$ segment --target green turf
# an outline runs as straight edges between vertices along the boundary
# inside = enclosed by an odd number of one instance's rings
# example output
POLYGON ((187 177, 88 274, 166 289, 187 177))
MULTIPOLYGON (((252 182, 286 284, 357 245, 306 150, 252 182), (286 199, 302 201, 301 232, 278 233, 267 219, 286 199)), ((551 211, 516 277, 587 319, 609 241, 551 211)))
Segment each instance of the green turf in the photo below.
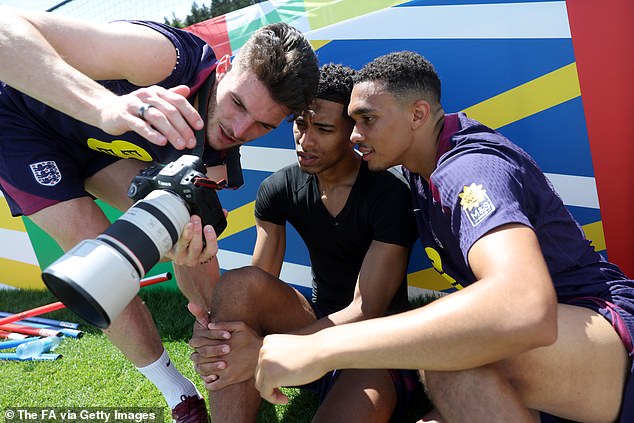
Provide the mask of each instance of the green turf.
MULTIPOLYGON (((171 421, 168 409, 159 391, 138 372, 108 340, 100 331, 83 323, 80 327, 86 334, 81 339, 65 338, 55 352, 63 355, 62 359, 52 362, 22 362, 0 361, 0 409, 16 407, 159 407, 163 409, 165 421, 171 421)), ((199 390, 205 392, 201 381, 195 372, 189 357, 191 350, 187 344, 191 335, 193 318, 187 311, 185 298, 175 290, 156 289, 142 290, 140 294, 151 311, 170 357, 182 373, 196 383, 199 390)), ((274 406, 264 401, 257 421, 264 423, 274 422, 295 423, 310 422, 316 408, 316 397, 311 393, 294 389, 284 389, 291 399, 287 406, 274 406)), ((17 312, 57 301, 49 292, 22 290, 6 291, 0 290, 0 311, 17 312)), ((422 393, 418 391, 415 403, 403 422, 415 422, 428 409, 429 403, 422 393)), ((82 323, 81 319, 68 310, 61 310, 42 316, 82 323)))

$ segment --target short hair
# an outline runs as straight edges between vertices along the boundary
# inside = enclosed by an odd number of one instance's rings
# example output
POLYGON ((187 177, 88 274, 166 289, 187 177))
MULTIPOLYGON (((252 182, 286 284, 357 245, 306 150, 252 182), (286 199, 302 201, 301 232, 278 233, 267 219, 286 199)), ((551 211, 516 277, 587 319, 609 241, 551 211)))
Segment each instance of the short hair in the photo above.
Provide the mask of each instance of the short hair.
POLYGON ((319 79, 319 70, 317 58, 309 42, 299 30, 285 23, 273 23, 257 29, 236 54, 235 63, 239 69, 253 71, 257 77, 267 88, 273 100, 289 109, 291 114, 295 115, 306 109, 313 99, 319 79))
POLYGON ((318 87, 315 95, 315 99, 321 99, 331 101, 344 105, 342 113, 343 117, 349 118, 347 110, 349 104, 354 81, 354 77, 356 73, 355 69, 339 64, 329 63, 322 66, 320 70, 320 78, 318 87))
POLYGON ((388 91, 399 97, 404 97, 408 99, 415 95, 440 103, 441 95, 441 83, 433 65, 420 54, 409 51, 402 51, 387 54, 379 57, 366 64, 357 74, 355 78, 355 83, 367 81, 374 81, 382 83, 388 91))

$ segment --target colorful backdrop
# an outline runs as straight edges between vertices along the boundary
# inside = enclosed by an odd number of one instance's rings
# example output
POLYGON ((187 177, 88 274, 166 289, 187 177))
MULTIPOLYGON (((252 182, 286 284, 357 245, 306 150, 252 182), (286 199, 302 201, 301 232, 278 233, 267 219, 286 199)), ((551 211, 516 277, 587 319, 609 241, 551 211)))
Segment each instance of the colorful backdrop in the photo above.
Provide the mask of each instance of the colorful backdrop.
MULTIPOLYGON (((358 68, 378 55, 397 50, 414 50, 426 56, 436 67, 443 84, 443 103, 446 111, 465 111, 468 115, 497 129, 530 153, 546 173, 597 249, 634 277, 634 225, 629 217, 634 203, 629 187, 634 175, 630 162, 634 156, 634 143, 628 138, 627 121, 634 110, 630 98, 634 91, 631 77, 634 73, 634 35, 630 22, 634 12, 634 3, 629 0, 510 1, 506 0, 417 0, 406 2, 379 0, 360 2, 352 0, 315 1, 292 0, 263 2, 188 28, 213 44, 218 55, 235 53, 254 30, 267 23, 286 21, 303 31, 311 41, 322 63, 337 62, 358 68)), ((272 133, 241 148, 245 185, 238 191, 220 191, 221 202, 229 211, 229 226, 221 238, 219 258, 222 267, 227 269, 249 264, 255 237, 253 206, 258 184, 272 172, 295 160, 290 124, 284 124, 272 133)), ((12 219, 0 197, 0 283, 17 287, 42 287, 39 272, 62 253, 60 249, 28 219, 12 219)), ((282 277, 304 291, 310 286, 309 257, 299 236, 290 228, 282 277)), ((418 243, 410 261, 408 278, 412 295, 421 289, 448 292, 452 287, 431 268, 430 264, 418 243)), ((169 264, 159 264, 152 273, 169 270, 169 264)), ((120 213, 102 206, 113 220, 120 213)))

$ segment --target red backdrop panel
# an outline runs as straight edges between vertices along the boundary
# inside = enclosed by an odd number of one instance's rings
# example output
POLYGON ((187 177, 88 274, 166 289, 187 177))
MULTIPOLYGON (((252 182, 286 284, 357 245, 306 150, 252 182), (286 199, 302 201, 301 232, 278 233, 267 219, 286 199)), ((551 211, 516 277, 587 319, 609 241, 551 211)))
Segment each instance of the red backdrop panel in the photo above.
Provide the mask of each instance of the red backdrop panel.
POLYGON ((186 29, 197 35, 211 45, 218 59, 225 55, 232 55, 232 50, 228 35, 226 20, 224 15, 222 15, 217 17, 200 22, 187 27, 186 29))
POLYGON ((620 266, 629 277, 634 277, 634 140, 631 122, 634 116, 634 20, 634 0, 566 0, 588 132, 609 259, 620 266))

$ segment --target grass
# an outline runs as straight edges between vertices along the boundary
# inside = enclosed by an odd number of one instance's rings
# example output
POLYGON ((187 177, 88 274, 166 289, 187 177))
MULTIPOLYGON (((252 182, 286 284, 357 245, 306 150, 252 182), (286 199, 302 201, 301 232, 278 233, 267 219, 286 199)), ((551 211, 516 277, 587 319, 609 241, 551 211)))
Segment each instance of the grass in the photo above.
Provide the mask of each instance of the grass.
MULTIPOLYGON (((50 362, 24 362, 0 361, 0 409, 23 407, 97 408, 101 407, 160 408, 164 415, 164 421, 171 421, 170 413, 160 392, 136 370, 99 330, 83 323, 79 328, 86 333, 81 339, 65 338, 55 352, 63 355, 62 359, 50 362)), ((189 357, 191 350, 187 344, 191 335, 193 318, 187 311, 185 298, 177 291, 157 287, 142 290, 140 294, 152 313, 167 351, 178 369, 196 384, 200 392, 205 392, 201 381, 195 372, 189 357)), ((313 393, 285 387, 284 392, 292 398, 287 406, 275 406, 263 401, 257 423, 297 423, 310 422, 316 410, 316 397, 313 393)), ((57 301, 49 292, 24 290, 0 291, 0 311, 17 312, 57 301)), ((413 405, 402 423, 416 422, 430 406, 422 391, 418 392, 413 405)), ((43 316, 61 320, 83 322, 69 310, 60 310, 43 316)))

